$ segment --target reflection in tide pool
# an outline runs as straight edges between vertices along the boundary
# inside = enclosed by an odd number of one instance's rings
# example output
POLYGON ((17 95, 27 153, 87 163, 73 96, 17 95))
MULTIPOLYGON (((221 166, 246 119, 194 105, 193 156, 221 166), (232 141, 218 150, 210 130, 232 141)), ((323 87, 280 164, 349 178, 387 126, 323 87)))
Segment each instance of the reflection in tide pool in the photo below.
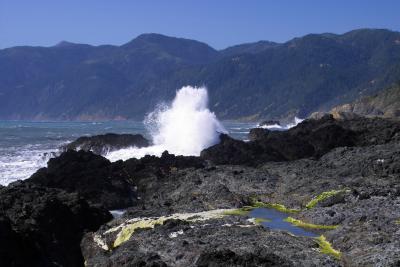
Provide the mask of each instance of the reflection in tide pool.
POLYGON ((299 236, 313 237, 317 237, 318 235, 312 232, 306 230, 297 226, 295 226, 288 222, 284 221, 288 216, 286 213, 280 212, 274 209, 262 208, 258 208, 253 210, 249 213, 249 217, 266 219, 269 220, 261 223, 263 226, 272 230, 281 230, 289 232, 294 235, 299 236))

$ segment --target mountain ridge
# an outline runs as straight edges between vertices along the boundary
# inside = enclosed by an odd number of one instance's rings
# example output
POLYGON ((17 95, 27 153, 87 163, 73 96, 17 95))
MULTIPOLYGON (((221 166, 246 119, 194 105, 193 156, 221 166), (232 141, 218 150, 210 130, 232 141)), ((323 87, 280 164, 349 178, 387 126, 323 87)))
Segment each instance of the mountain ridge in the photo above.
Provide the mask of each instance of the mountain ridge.
POLYGON ((398 80, 400 64, 400 33, 388 30, 360 29, 341 34, 311 34, 281 43, 263 41, 238 45, 219 50, 199 41, 156 34, 143 34, 120 46, 106 45, 94 46, 67 42, 60 46, 46 47, 34 47, 22 46, 0 50, 0 100, 0 119, 53 119, 57 120, 124 119, 141 119, 160 102, 172 100, 176 90, 185 85, 208 86, 211 108, 221 119, 279 119, 296 116, 306 116, 317 110, 328 110, 336 105, 354 100, 363 95, 372 94, 398 80))

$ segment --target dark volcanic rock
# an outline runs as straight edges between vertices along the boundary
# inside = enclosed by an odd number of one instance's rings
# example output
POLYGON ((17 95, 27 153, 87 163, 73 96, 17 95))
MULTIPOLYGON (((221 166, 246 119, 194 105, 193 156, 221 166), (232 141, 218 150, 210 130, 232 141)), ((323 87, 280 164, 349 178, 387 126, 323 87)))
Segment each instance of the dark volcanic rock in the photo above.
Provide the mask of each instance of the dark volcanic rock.
POLYGON ((201 159, 209 160, 215 164, 247 164, 252 165, 256 164, 260 162, 269 161, 282 161, 286 158, 278 151, 271 147, 268 148, 268 153, 265 153, 265 149, 254 142, 248 142, 248 143, 238 140, 232 138, 224 134, 220 134, 220 143, 204 150, 201 153, 201 159))
POLYGON ((100 204, 109 209, 116 209, 123 208, 134 205, 137 201, 134 185, 128 181, 130 176, 124 170, 121 162, 112 163, 101 156, 96 155, 91 152, 69 150, 63 153, 58 157, 49 160, 47 168, 43 168, 39 170, 29 178, 30 182, 44 186, 63 189, 69 192, 78 192, 90 202, 96 204, 100 204))
POLYGON ((139 134, 131 135, 133 134, 121 134, 107 133, 109 134, 91 136, 89 137, 81 137, 69 144, 63 147, 62 149, 65 150, 71 149, 76 150, 80 150, 91 151, 96 154, 102 155, 110 151, 121 149, 121 148, 132 147, 134 146, 139 148, 148 146, 150 142, 141 135, 139 134))
POLYGON ((269 161, 287 161, 312 157, 318 158, 332 149, 337 147, 362 146, 387 143, 400 140, 400 122, 381 119, 356 118, 351 120, 337 121, 331 115, 327 115, 318 120, 310 119, 287 131, 271 131, 264 129, 252 129, 249 134, 250 142, 245 142, 232 139, 222 134, 220 143, 202 151, 201 156, 204 159, 209 160, 217 164, 243 164, 254 165, 269 161))
POLYGON ((268 136, 269 131, 265 129, 261 128, 252 128, 254 129, 250 129, 248 136, 250 141, 253 141, 258 140, 264 138, 267 134, 268 136))
POLYGON ((141 182, 149 183, 151 178, 149 177, 154 177, 158 180, 162 179, 166 177, 180 169, 193 168, 197 169, 205 167, 205 162, 198 157, 192 156, 176 156, 167 152, 169 151, 164 151, 160 157, 153 156, 147 155, 139 160, 134 158, 128 160, 123 163, 124 169, 129 176, 135 181, 135 185, 140 186, 141 182))
POLYGON ((165 151, 161 157, 151 156, 146 156, 138 160, 133 158, 123 162, 124 170, 135 184, 137 190, 137 194, 140 199, 138 202, 137 208, 142 209, 144 206, 154 202, 160 205, 159 209, 160 211, 170 205, 171 198, 162 196, 158 193, 165 186, 171 185, 172 186, 179 186, 179 182, 175 180, 176 174, 180 172, 192 171, 198 169, 203 169, 205 165, 204 161, 198 157, 176 156, 165 151))
POLYGON ((1 239, 0 252, 0 266, 83 266, 83 260, 79 245, 83 234, 87 231, 94 231, 112 218, 107 210, 91 206, 77 194, 71 194, 61 190, 45 188, 25 182, 16 182, 0 190, 0 235, 1 239))
POLYGON ((34 249, 24 242, 17 232, 13 230, 10 220, 3 214, 0 214, 0 266, 20 266, 27 265, 27 262, 25 262, 25 257, 30 258, 34 257, 34 249), (24 257, 21 257, 22 254, 24 257))
POLYGON ((268 120, 264 121, 260 123, 259 122, 259 126, 264 126, 279 125, 280 127, 280 122, 276 120, 268 120))
MULTIPOLYGON (((267 203, 280 203, 290 208, 300 209, 301 213, 287 214, 308 223, 328 225, 338 225, 338 229, 322 232, 332 244, 333 248, 340 250, 343 256, 339 264, 329 257, 318 252, 317 246, 312 238, 300 238, 255 227, 245 228, 234 225, 248 224, 244 218, 235 220, 227 217, 221 219, 189 224, 178 223, 135 232, 128 241, 112 251, 104 251, 93 240, 93 234, 87 234, 82 245, 82 249, 89 266, 112 264, 127 265, 138 262, 150 264, 154 262, 171 266, 196 266, 196 264, 218 264, 224 266, 246 263, 257 265, 258 260, 271 260, 271 264, 288 264, 292 266, 326 266, 338 264, 346 266, 396 266, 400 259, 399 229, 400 211, 400 148, 398 142, 379 145, 336 148, 317 159, 305 159, 281 162, 267 162, 256 167, 234 166, 221 166, 176 170, 153 180, 146 186, 143 178, 142 207, 129 211, 119 220, 113 222, 96 233, 100 236, 111 227, 115 227, 131 219, 179 213, 248 206, 252 197, 267 203), (334 196, 321 201, 312 209, 305 209, 308 202, 323 192, 331 190, 346 190, 334 196), (180 231, 184 232, 174 237, 169 236, 180 231), (308 248, 317 253, 308 255, 308 248)), ((113 242, 115 235, 103 240, 113 242)))
POLYGON ((39 170, 29 178, 30 182, 44 186, 63 189, 69 192, 78 192, 90 202, 96 204, 100 204, 109 209, 120 209, 138 205, 143 201, 139 201, 138 194, 140 193, 142 197, 153 185, 156 189, 166 177, 180 169, 193 168, 203 168, 205 164, 203 160, 198 157, 191 157, 177 156, 164 152, 161 157, 147 156, 141 159, 137 159, 133 158, 124 162, 120 161, 112 163, 103 157, 90 152, 69 150, 63 153, 58 157, 49 160, 47 168, 43 168, 39 170))
POLYGON ((322 120, 309 120, 285 133, 266 131, 258 133, 259 137, 248 143, 235 140, 225 135, 221 135, 222 142, 210 150, 203 151, 202 158, 211 150, 217 162, 228 162, 236 165, 211 165, 198 158, 177 157, 165 153, 162 158, 148 157, 141 160, 132 159, 124 163, 126 170, 138 186, 140 205, 130 209, 120 218, 109 223, 96 232, 87 234, 81 245, 88 266, 128 265, 185 266, 396 266, 400 263, 399 225, 400 221, 400 164, 399 123, 395 121, 359 118, 351 121, 337 121, 325 116, 322 120), (315 239, 293 236, 283 232, 273 232, 254 225, 241 216, 224 216, 192 221, 163 221, 161 216, 176 216, 189 213, 190 218, 199 218, 198 212, 235 208, 251 205, 255 200, 266 203, 277 203, 299 211, 287 215, 311 224, 337 225, 336 229, 314 230, 318 234, 324 235, 334 249, 341 251, 341 260, 336 260, 331 256, 321 253, 315 239), (138 220, 146 229, 136 229, 132 235, 125 235, 138 220), (334 195, 321 200, 310 208, 309 203, 325 193, 334 195), (118 236, 124 236, 124 241, 113 247, 118 236), (259 164, 252 166, 239 165, 253 161, 259 164), (145 224, 159 219, 162 225, 145 224))
MULTIPOLYGON (((106 234, 109 226, 103 228, 96 233, 90 233, 86 235, 82 243, 82 249, 87 266, 203 266, 341 266, 336 260, 318 252, 316 243, 312 238, 296 237, 283 232, 273 232, 250 223, 243 218, 235 216, 190 223, 178 220, 172 223, 167 221, 153 229, 144 229, 136 231, 128 240, 112 250, 108 250, 99 246, 102 242, 106 244, 114 240, 106 234)), ((118 225, 116 221, 113 225, 118 225)))
POLYGON ((238 266, 236 267, 245 266, 272 266, 281 267, 292 266, 288 261, 272 253, 268 253, 264 250, 257 251, 255 252, 245 253, 241 255, 234 252, 228 249, 222 249, 217 251, 212 250, 204 252, 201 254, 196 263, 197 267, 220 266, 238 266))

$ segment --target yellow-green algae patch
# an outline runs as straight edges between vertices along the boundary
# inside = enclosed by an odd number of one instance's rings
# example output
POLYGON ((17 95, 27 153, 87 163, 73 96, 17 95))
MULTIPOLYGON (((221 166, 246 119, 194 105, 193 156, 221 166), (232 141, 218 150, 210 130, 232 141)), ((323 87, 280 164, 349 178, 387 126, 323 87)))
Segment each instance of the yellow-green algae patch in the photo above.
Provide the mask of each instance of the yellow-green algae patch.
POLYGON ((297 219, 291 217, 287 217, 284 221, 288 222, 296 226, 303 228, 314 229, 319 230, 317 229, 326 230, 332 230, 337 228, 339 226, 337 225, 322 225, 307 223, 297 219))
POLYGON ((277 210, 281 212, 288 213, 294 213, 301 212, 301 210, 288 208, 282 204, 274 203, 267 203, 259 201, 256 196, 254 196, 250 198, 251 204, 251 206, 245 206, 245 207, 253 209, 256 208, 269 208, 277 210))
POLYGON ((400 219, 399 219, 395 221, 395 225, 396 224, 400 225, 400 219))
POLYGON ((232 216, 246 216, 251 210, 252 209, 242 208, 238 208, 240 209, 228 210, 223 212, 223 215, 232 216))
POLYGON ((128 225, 122 228, 122 229, 118 234, 114 242, 113 246, 114 248, 129 240, 133 233, 138 229, 154 228, 155 226, 156 225, 161 224, 166 220, 168 220, 164 217, 161 217, 157 219, 147 219, 138 221, 128 225))
POLYGON ((319 202, 336 195, 340 193, 346 192, 350 192, 351 191, 347 189, 344 189, 340 190, 334 190, 322 192, 322 193, 315 197, 310 201, 306 204, 306 208, 309 209, 310 209, 316 206, 319 202))
POLYGON ((297 213, 301 211, 302 210, 288 208, 285 206, 281 204, 273 203, 267 203, 257 202, 257 207, 261 207, 270 208, 277 210, 281 212, 288 213, 297 213))
POLYGON ((255 224, 260 224, 264 222, 270 222, 271 220, 263 218, 255 218, 254 221, 255 224))
POLYGON ((153 228, 157 225, 163 224, 166 220, 173 219, 189 221, 189 222, 202 221, 213 219, 222 218, 225 214, 234 213, 238 209, 217 209, 213 210, 195 213, 178 213, 167 216, 163 216, 154 218, 136 218, 129 220, 118 226, 108 230, 103 234, 108 234, 114 232, 119 231, 113 244, 113 248, 120 246, 123 243, 129 240, 134 232, 139 229, 153 228))
POLYGON ((340 259, 341 257, 341 252, 338 250, 334 249, 330 243, 326 240, 325 236, 322 235, 318 237, 317 236, 316 240, 319 246, 320 251, 325 254, 330 255, 336 258, 336 259, 340 259))

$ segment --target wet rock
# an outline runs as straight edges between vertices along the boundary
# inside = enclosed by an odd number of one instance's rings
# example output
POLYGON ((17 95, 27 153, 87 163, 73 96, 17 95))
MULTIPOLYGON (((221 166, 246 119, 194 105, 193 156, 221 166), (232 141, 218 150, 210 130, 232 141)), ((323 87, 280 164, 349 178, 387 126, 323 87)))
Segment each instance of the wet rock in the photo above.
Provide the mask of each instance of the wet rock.
MULTIPOLYGON (((221 143, 203 151, 201 157, 189 157, 177 156, 164 152, 161 157, 150 156, 111 163, 107 160, 90 152, 68 152, 50 162, 49 167, 38 172, 30 180, 42 185, 54 187, 60 184, 71 192, 79 192, 96 204, 115 202, 108 202, 113 192, 122 192, 127 184, 135 195, 131 206, 123 216, 84 236, 81 247, 88 266, 240 266, 244 265, 263 266, 267 263, 273 266, 395 266, 400 261, 399 226, 397 222, 400 218, 400 123, 390 120, 357 118, 349 120, 336 120, 331 116, 325 116, 318 120, 309 120, 286 132, 280 132, 253 130, 252 142, 244 142, 235 140, 226 135, 221 135, 221 143), (203 221, 192 221, 173 219, 163 220, 153 224, 143 224, 145 229, 138 229, 126 236, 114 247, 115 241, 121 230, 131 222, 147 216, 152 220, 175 214, 196 213, 218 209, 237 208, 254 204, 255 201, 270 203, 278 203, 300 211, 287 215, 314 225, 339 225, 336 229, 315 230, 319 234, 323 234, 334 248, 343 252, 340 261, 321 253, 315 240, 311 238, 292 236, 284 232, 273 232, 249 222, 245 216, 224 216, 203 221), (308 204, 326 191, 340 192, 319 200, 311 209, 308 204)), ((14 225, 6 222, 0 225, 8 236, 20 233, 6 225, 14 225)), ((24 203, 30 203, 32 196, 21 196, 24 203)), ((21 214, 30 208, 22 209, 21 214)))
POLYGON ((125 208, 136 204, 137 200, 134 184, 128 182, 129 176, 124 170, 121 162, 112 163, 102 157, 91 152, 70 150, 63 153, 58 157, 50 159, 48 163, 48 167, 40 169, 28 179, 32 183, 48 187, 63 189, 69 192, 77 192, 94 204, 98 204, 110 209, 116 209, 125 208))
POLYGON ((140 134, 134 134, 136 135, 128 134, 121 134, 107 133, 109 134, 91 136, 89 137, 81 137, 67 145, 61 148, 65 151, 70 149, 74 150, 78 150, 91 151, 96 154, 103 155, 111 151, 129 147, 144 147, 149 146, 150 142, 140 134))
POLYGON ((255 165, 269 161, 290 161, 305 158, 318 158, 335 148, 373 145, 399 141, 400 139, 400 121, 390 120, 378 118, 356 118, 349 120, 335 120, 332 115, 326 115, 318 119, 310 119, 303 122, 288 131, 271 131, 260 129, 254 129, 250 131, 250 142, 245 142, 233 139, 225 135, 220 135, 220 143, 204 150, 201 153, 201 157, 216 164, 238 164, 255 165))
MULTIPOLYGON (((107 243, 108 239, 104 234, 108 229, 104 228, 95 233, 86 234, 82 244, 82 248, 87 266, 131 266, 139 261, 145 266, 151 266, 156 259, 158 266, 340 266, 339 261, 318 252, 316 243, 313 239, 293 236, 282 232, 273 232, 251 224, 246 220, 236 216, 217 219, 212 219, 200 222, 189 222, 177 221, 173 224, 156 225, 154 229, 144 229, 136 232, 125 242, 118 247, 111 250, 105 250, 99 246, 103 241, 107 243)), ((115 227, 114 223, 107 227, 115 227)))
MULTIPOLYGON (((299 140, 310 140, 312 153, 320 152, 320 156, 290 160, 286 159, 297 151, 293 148, 284 150, 283 160, 277 161, 266 160, 256 165, 211 165, 198 158, 177 157, 165 153, 162 158, 151 157, 141 160, 132 159, 124 163, 127 171, 138 186, 139 205, 131 208, 122 217, 102 227, 99 231, 85 235, 82 245, 83 252, 89 266, 126 265, 139 263, 173 266, 217 265, 221 266, 260 265, 264 260, 271 265, 310 266, 395 266, 399 261, 399 226, 396 222, 400 219, 400 152, 400 145, 397 139, 397 123, 389 121, 363 120, 358 119, 352 123, 345 121, 338 122, 327 116, 323 121, 308 121, 305 126, 291 132, 299 140), (343 257, 338 261, 320 252, 314 239, 291 236, 283 232, 273 232, 251 224, 245 217, 233 216, 212 219, 202 222, 191 222, 169 221, 152 229, 137 230, 114 250, 104 250, 96 238, 100 237, 108 247, 112 245, 120 229, 128 221, 143 218, 227 208, 237 208, 252 204, 255 200, 267 203, 279 203, 300 212, 288 215, 310 224, 323 225, 339 225, 336 229, 320 230, 316 232, 324 235, 334 248, 341 251, 343 257), (319 201, 313 208, 306 208, 307 204, 323 193, 332 190, 341 192, 319 201), (353 146, 336 147, 345 142, 348 133, 352 138, 353 146), (108 231, 115 227, 119 229, 113 233, 108 231)), ((258 150, 261 145, 270 145, 271 152, 275 147, 263 139, 247 143, 238 141, 223 135, 217 160, 239 163, 249 158, 256 160, 265 156, 262 149, 258 150)), ((282 140, 294 141, 293 136, 278 137, 282 140)), ((266 132, 269 139, 272 132, 266 132)))
POLYGON ((264 121, 260 123, 259 124, 260 127, 265 126, 269 126, 276 125, 280 126, 281 125, 279 121, 275 120, 268 120, 264 121))
POLYGON ((248 136, 250 141, 253 141, 261 139, 265 137, 270 131, 266 129, 260 128, 252 128, 254 129, 250 129, 248 136))
POLYGON ((0 232, 1 240, 0 251, 1 255, 0 260, 1 266, 83 266, 83 258, 79 246, 81 238, 86 231, 96 231, 103 224, 113 218, 107 210, 91 206, 77 194, 70 194, 61 190, 42 187, 25 182, 16 182, 0 190, 0 232))
POLYGON ((268 161, 279 161, 286 160, 282 153, 276 150, 271 146, 267 147, 263 147, 259 145, 255 141, 246 143, 242 141, 236 140, 224 134, 220 134, 220 143, 206 149, 201 152, 201 158, 208 160, 215 164, 232 164, 241 165, 239 164, 255 165, 261 162, 268 161), (267 148, 268 153, 264 153, 267 148))

